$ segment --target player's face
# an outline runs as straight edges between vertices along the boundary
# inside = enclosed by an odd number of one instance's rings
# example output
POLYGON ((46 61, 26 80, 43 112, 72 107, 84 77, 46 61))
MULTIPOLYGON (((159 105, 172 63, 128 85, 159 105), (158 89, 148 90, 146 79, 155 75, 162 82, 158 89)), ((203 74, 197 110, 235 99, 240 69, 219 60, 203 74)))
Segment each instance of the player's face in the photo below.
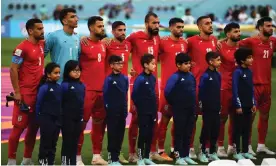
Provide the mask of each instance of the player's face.
POLYGON ((35 22, 34 27, 33 29, 29 31, 30 35, 31 35, 37 40, 43 40, 44 38, 44 28, 42 23, 36 23, 35 22))
POLYGON ((228 34, 227 32, 227 37, 234 42, 238 42, 240 39, 240 37, 241 33, 239 28, 234 28, 236 29, 232 29, 228 34))
POLYGON ((180 23, 177 23, 170 27, 170 28, 172 35, 178 38, 183 36, 184 28, 184 23, 178 22, 180 23))
POLYGON ((264 26, 260 28, 260 29, 264 36, 268 37, 272 36, 273 32, 273 29, 272 22, 264 22, 264 26))
POLYGON ((63 25, 66 25, 72 28, 77 28, 78 24, 78 18, 76 14, 77 13, 70 12, 68 13, 67 14, 64 19, 63 23, 65 24, 63 25))
POLYGON ((74 79, 79 79, 80 77, 81 72, 79 67, 77 66, 76 68, 69 73, 69 76, 74 79))
POLYGON ((123 68, 123 63, 124 65, 123 61, 119 61, 121 62, 114 62, 114 63, 110 65, 113 70, 117 72, 121 72, 123 68))
POLYGON ((219 68, 221 64, 221 60, 220 56, 216 58, 211 60, 210 63, 214 68, 219 68))
POLYGON ((191 62, 189 61, 187 62, 185 62, 180 65, 181 64, 177 64, 178 69, 183 72, 189 72, 191 68, 191 62))
POLYGON ((158 16, 157 18, 153 16, 150 16, 149 19, 148 23, 146 23, 146 27, 148 32, 150 33, 148 34, 154 35, 152 36, 158 35, 159 31, 160 22, 158 16))
POLYGON ((145 64, 145 67, 148 71, 153 72, 154 72, 156 68, 156 63, 154 58, 149 64, 145 64))
POLYGON ((120 41, 124 41, 126 37, 126 26, 125 25, 121 25, 119 26, 114 30, 112 30, 112 33, 116 39, 120 41))
POLYGON ((206 18, 202 20, 201 21, 201 22, 199 26, 200 31, 201 31, 206 34, 209 35, 211 35, 213 33, 212 20, 210 18, 206 18))
POLYGON ((250 57, 249 55, 245 61, 244 60, 244 65, 247 66, 251 66, 253 62, 253 58, 251 54, 250 57))
POLYGON ((91 26, 91 32, 93 32, 96 37, 100 39, 103 39, 105 36, 104 24, 103 21, 96 21, 96 22, 95 24, 91 26))
POLYGON ((54 68, 54 70, 49 74, 47 74, 48 79, 52 81, 58 81, 60 77, 60 69, 61 68, 58 67, 54 68))

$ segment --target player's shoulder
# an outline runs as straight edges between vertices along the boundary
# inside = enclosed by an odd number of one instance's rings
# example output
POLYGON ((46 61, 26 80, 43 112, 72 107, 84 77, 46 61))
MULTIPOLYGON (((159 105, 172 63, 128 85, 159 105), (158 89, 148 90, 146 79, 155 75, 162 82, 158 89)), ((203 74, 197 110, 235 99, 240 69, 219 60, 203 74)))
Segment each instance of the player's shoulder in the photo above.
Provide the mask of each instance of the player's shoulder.
POLYGON ((199 36, 197 35, 195 35, 186 39, 188 43, 189 43, 199 40, 199 36))
POLYGON ((170 36, 163 36, 159 38, 161 39, 159 40, 164 41, 168 41, 170 38, 170 36))

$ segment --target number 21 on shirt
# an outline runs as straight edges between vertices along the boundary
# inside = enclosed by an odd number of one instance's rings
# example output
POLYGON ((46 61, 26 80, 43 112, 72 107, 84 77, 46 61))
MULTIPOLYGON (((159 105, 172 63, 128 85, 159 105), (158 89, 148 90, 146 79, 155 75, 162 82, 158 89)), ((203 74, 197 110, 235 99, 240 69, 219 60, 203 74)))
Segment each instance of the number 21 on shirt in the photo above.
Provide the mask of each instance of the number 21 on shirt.
POLYGON ((269 57, 269 50, 264 50, 264 54, 263 57, 264 59, 268 59, 269 57))

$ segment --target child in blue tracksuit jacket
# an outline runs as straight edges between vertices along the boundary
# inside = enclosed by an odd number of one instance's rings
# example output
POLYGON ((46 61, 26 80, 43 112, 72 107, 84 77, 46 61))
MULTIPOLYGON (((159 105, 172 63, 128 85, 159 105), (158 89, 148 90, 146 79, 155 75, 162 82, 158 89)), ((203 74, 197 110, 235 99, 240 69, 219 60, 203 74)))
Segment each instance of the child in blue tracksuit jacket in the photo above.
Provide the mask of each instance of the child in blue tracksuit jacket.
POLYGON ((112 55, 109 59, 109 64, 112 69, 112 73, 106 78, 104 83, 103 94, 106 113, 106 117, 108 137, 108 145, 107 149, 109 154, 108 156, 110 164, 119 165, 119 156, 124 136, 125 130, 126 121, 127 113, 127 95, 129 84, 128 77, 120 73, 123 67, 123 61, 121 56, 112 55))
POLYGON ((191 138, 192 130, 195 122, 196 90, 196 81, 194 77, 190 71, 191 65, 191 59, 189 55, 184 53, 180 53, 175 57, 175 61, 178 71, 173 74, 168 80, 164 91, 165 97, 168 102, 172 107, 173 116, 175 131, 174 130, 175 144, 174 142, 176 156, 177 156, 176 164, 179 165, 187 164, 186 162, 193 164, 198 164, 192 160, 189 156, 190 138, 191 138))
POLYGON ((233 73, 232 84, 233 100, 233 104, 236 109, 234 116, 233 129, 233 143, 235 150, 236 148, 236 152, 233 157, 238 160, 245 158, 252 159, 256 159, 252 154, 248 153, 248 149, 250 132, 252 113, 256 111, 256 106, 254 96, 254 92, 252 75, 252 71, 248 67, 252 65, 253 60, 252 55, 252 50, 247 48, 239 48, 234 55, 238 66, 233 73), (242 151, 240 148, 240 137, 242 137, 242 151))
POLYGON ((44 73, 45 73, 41 81, 37 96, 36 107, 36 113, 38 122, 40 126, 40 138, 39 157, 38 155, 40 165, 53 165, 55 160, 56 145, 60 131, 61 123, 62 107, 61 109, 62 101, 62 91, 61 87, 57 82, 60 77, 60 66, 55 63, 49 63, 45 68, 44 73))
POLYGON ((221 63, 220 54, 216 52, 208 52, 206 55, 206 61, 209 66, 207 70, 203 74, 200 79, 199 88, 199 101, 202 109, 203 125, 200 138, 201 148, 202 152, 199 155, 199 160, 202 162, 208 162, 205 151, 206 149, 205 145, 208 140, 210 141, 210 154, 209 156, 210 160, 219 160, 219 159, 216 153, 216 143, 219 135, 220 121, 220 116, 221 104, 220 100, 221 80, 221 75, 217 70, 221 63))
POLYGON ((152 140, 153 134, 154 125, 156 120, 157 108, 156 95, 155 90, 156 78, 152 74, 155 70, 156 67, 154 55, 150 54, 146 54, 141 57, 141 64, 144 70, 136 79, 133 86, 133 91, 131 97, 137 109, 138 121, 139 132, 138 141, 138 165, 151 165, 155 164, 149 158, 150 148, 152 140))
POLYGON ((82 127, 83 117, 84 100, 85 92, 85 88, 84 84, 80 80, 80 76, 81 72, 79 66, 78 61, 70 60, 65 64, 63 76, 63 81, 61 85, 62 89, 62 113, 63 111, 62 120, 62 141, 63 139, 61 152, 62 160, 62 165, 76 165, 77 146, 82 127))

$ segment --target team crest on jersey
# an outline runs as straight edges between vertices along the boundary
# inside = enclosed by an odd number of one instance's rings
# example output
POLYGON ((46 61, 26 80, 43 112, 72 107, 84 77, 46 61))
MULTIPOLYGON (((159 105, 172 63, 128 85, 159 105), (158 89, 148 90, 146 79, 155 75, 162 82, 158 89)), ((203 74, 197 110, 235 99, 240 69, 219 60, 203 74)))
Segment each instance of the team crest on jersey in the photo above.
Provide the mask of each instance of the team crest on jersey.
POLYGON ((18 122, 21 122, 22 120, 22 115, 19 115, 18 118, 18 122))

